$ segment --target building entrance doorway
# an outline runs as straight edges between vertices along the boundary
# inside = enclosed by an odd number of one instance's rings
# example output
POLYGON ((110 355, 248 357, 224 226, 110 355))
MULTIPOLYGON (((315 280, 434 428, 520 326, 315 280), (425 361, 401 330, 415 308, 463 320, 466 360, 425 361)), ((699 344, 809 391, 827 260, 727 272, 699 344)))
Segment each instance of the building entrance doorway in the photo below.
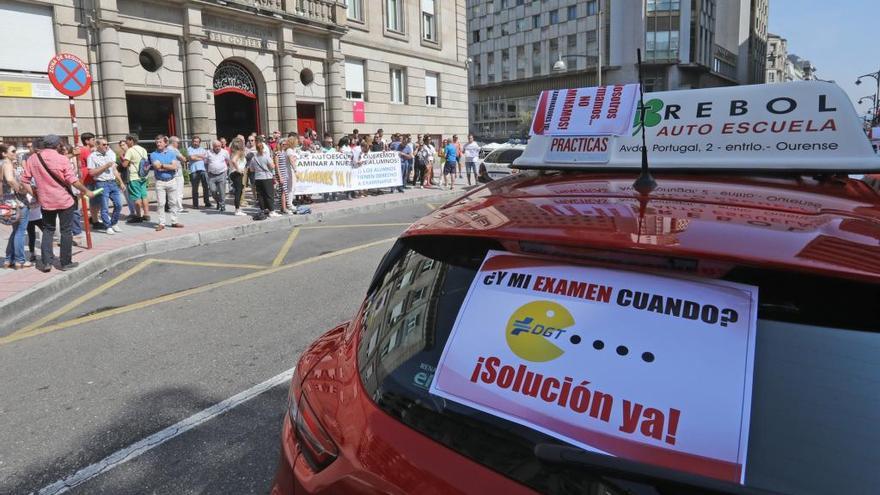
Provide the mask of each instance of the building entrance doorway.
POLYGON ((316 130, 320 136, 321 134, 319 127, 318 117, 319 113, 317 104, 301 103, 297 103, 297 130, 300 135, 304 135, 306 130, 316 130))
POLYGON ((227 60, 221 63, 216 70, 213 78, 215 114, 218 137, 225 137, 229 141, 238 134, 246 136, 253 132, 261 133, 260 121, 259 102, 256 83, 251 73, 241 64, 227 60))
POLYGON ((126 98, 129 127, 129 132, 137 134, 140 140, 148 143, 152 142, 157 135, 161 134, 171 136, 177 134, 177 122, 175 112, 175 101, 173 96, 147 95, 127 94, 126 98))

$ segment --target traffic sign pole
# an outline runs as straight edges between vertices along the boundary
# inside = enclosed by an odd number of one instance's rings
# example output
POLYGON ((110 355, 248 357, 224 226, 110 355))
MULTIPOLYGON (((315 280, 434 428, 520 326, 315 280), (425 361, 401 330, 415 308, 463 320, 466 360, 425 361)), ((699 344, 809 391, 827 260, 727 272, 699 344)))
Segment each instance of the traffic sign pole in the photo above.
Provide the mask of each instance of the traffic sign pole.
MULTIPOLYGON (((74 98, 83 95, 89 90, 92 80, 88 67, 83 61, 74 55, 66 53, 61 53, 55 55, 50 61, 48 68, 48 77, 53 86, 60 92, 69 97, 69 105, 70 115, 73 132, 74 147, 77 147, 80 139, 76 115, 74 98)), ((84 227, 88 249, 93 249, 91 234, 88 202, 85 195, 81 195, 81 204, 84 227)), ((76 167, 78 175, 80 171, 79 156, 75 156, 77 163, 76 167)))
MULTIPOLYGON (((91 234, 91 221, 88 202, 85 195, 80 195, 81 202, 83 225, 86 237, 87 249, 93 249, 93 244, 91 234)), ((80 140, 75 107, 75 101, 73 97, 69 97, 69 108, 73 134, 74 145, 75 147, 80 140)), ((79 165, 79 156, 76 156, 77 164, 78 173, 81 169, 79 165)))

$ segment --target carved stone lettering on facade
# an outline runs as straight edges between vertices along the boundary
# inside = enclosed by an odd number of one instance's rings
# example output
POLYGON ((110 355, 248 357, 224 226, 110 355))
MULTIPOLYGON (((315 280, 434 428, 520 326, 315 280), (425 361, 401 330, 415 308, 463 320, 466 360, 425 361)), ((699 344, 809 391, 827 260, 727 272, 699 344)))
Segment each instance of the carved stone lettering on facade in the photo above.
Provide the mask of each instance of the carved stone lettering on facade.
POLYGON ((251 48, 261 49, 266 48, 266 42, 263 40, 256 39, 235 35, 212 32, 208 32, 209 39, 215 42, 251 48))

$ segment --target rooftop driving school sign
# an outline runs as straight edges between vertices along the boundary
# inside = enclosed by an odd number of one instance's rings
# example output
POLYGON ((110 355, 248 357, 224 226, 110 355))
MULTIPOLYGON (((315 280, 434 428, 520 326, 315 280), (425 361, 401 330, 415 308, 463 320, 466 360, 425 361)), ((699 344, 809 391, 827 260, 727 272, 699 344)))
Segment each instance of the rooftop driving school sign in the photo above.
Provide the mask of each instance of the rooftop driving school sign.
MULTIPOLYGON (((662 92, 645 94, 644 124, 651 168, 698 169, 802 170, 830 170, 853 171, 880 170, 880 160, 875 156, 848 96, 835 84, 812 81, 790 83, 662 92)), ((600 168, 628 168, 641 166, 641 112, 630 87, 608 87, 544 92, 539 100, 528 148, 515 165, 527 167, 586 168, 591 164, 600 168), (592 111, 598 97, 604 95, 603 105, 599 111, 592 111), (627 116, 625 127, 620 116, 627 116)))
POLYGON ((750 418, 758 288, 716 280, 673 278, 598 268, 569 266, 564 263, 490 251, 472 283, 443 352, 430 391, 436 395, 530 427, 587 450, 739 483, 744 481, 750 418))
POLYGON ((56 55, 51 59, 47 69, 49 79, 53 86, 61 93, 71 98, 81 96, 87 92, 92 82, 92 78, 87 65, 80 59, 74 55, 66 53, 62 53, 56 55))

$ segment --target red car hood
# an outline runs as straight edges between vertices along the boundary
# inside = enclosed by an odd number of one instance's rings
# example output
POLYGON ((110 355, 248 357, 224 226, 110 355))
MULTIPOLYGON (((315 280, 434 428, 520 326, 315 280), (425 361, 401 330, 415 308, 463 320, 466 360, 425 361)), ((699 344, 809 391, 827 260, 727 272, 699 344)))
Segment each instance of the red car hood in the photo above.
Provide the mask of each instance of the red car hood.
POLYGON ((403 237, 430 235, 487 237, 503 241, 524 241, 559 246, 630 251, 814 272, 872 281, 880 281, 880 196, 864 182, 848 179, 824 181, 809 179, 700 176, 660 176, 657 190, 642 198, 632 189, 633 175, 564 173, 546 174, 522 173, 486 185, 432 213, 409 227, 403 237))

